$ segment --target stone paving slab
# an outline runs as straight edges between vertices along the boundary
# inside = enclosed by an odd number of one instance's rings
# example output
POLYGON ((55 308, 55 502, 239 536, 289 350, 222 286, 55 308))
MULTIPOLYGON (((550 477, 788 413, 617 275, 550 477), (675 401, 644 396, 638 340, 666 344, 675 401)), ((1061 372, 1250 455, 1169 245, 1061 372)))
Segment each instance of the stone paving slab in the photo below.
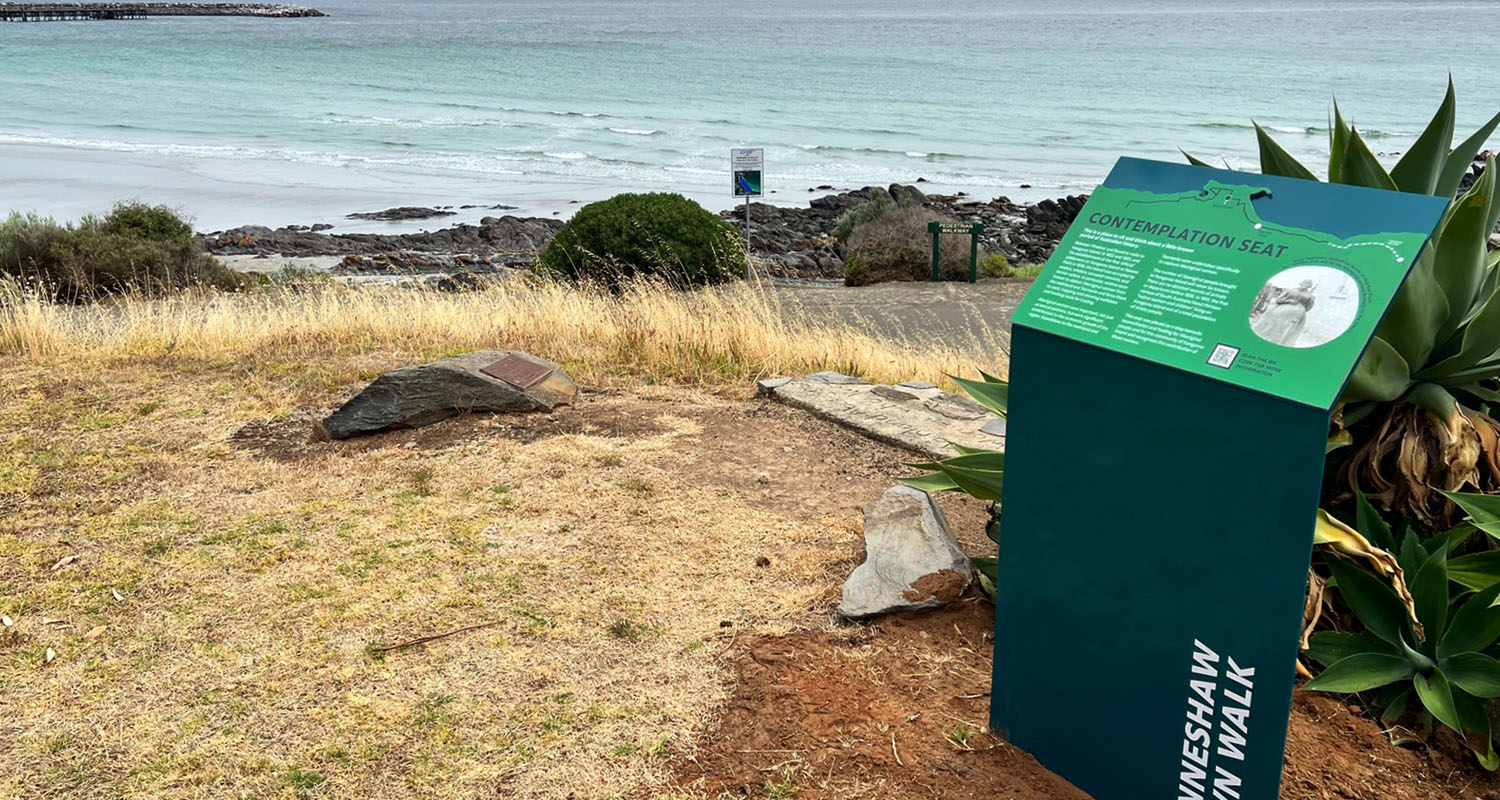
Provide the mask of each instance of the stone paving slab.
POLYGON ((758 393, 842 425, 871 438, 937 459, 958 455, 950 442, 966 446, 996 450, 1004 450, 1005 420, 966 397, 943 391, 931 383, 914 381, 893 385, 875 384, 835 372, 822 372, 802 377, 770 379, 759 382, 758 393))

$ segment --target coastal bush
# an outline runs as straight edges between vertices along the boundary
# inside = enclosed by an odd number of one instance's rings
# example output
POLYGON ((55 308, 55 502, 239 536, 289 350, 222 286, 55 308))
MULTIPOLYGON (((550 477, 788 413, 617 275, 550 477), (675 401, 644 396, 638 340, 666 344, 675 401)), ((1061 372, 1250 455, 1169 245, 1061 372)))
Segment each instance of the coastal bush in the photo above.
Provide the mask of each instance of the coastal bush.
POLYGON ((203 251, 189 224, 166 207, 135 203, 120 203, 105 217, 86 216, 75 225, 65 225, 36 215, 13 213, 0 227, 0 274, 39 286, 53 297, 71 302, 114 294, 133 293, 156 295, 175 289, 204 285, 227 289, 241 285, 237 276, 203 251))
POLYGON ((711 285, 731 280, 746 274, 746 258, 742 242, 734 228, 683 195, 669 193, 623 194, 582 207, 558 233, 537 259, 539 270, 575 281, 588 281, 616 289, 633 278, 647 276, 659 278, 676 287, 711 285))
MULTIPOLYGON (((928 222, 943 220, 938 214, 924 207, 891 205, 882 213, 857 225, 848 236, 844 249, 846 286, 858 286, 887 281, 922 281, 931 279, 931 235, 928 231, 928 222)), ((969 242, 966 237, 950 237, 940 252, 940 275, 943 280, 967 280, 970 266, 969 242)))
POLYGON ((886 189, 876 186, 866 188, 866 199, 859 205, 843 213, 837 221, 833 233, 837 246, 842 254, 849 238, 855 228, 875 220, 900 207, 897 202, 886 189))

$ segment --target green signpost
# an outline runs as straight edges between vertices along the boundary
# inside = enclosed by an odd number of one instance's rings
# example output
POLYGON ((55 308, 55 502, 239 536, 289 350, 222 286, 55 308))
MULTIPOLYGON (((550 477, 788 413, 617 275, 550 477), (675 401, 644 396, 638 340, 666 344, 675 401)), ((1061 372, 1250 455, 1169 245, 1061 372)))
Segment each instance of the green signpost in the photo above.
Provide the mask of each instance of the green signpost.
POLYGON ((1330 411, 1446 205, 1440 198, 1123 158, 1085 206, 1014 315, 1003 526, 999 551, 992 727, 1099 800, 1276 800, 1330 411))
POLYGON ((945 234, 961 234, 970 236, 969 283, 975 283, 977 278, 977 262, 978 240, 983 230, 983 223, 975 223, 931 221, 928 225, 928 231, 932 237, 932 282, 941 281, 940 268, 940 237, 945 234))

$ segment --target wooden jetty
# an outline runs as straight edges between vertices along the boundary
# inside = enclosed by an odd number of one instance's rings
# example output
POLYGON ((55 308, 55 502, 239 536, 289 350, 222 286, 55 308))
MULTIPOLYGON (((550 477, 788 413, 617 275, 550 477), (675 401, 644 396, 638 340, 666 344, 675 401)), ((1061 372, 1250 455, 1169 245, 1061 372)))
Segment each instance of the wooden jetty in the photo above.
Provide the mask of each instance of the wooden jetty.
POLYGON ((295 5, 228 3, 94 2, 20 3, 0 3, 0 21, 23 22, 140 19, 163 16, 246 16, 276 18, 322 17, 324 13, 315 9, 295 5))

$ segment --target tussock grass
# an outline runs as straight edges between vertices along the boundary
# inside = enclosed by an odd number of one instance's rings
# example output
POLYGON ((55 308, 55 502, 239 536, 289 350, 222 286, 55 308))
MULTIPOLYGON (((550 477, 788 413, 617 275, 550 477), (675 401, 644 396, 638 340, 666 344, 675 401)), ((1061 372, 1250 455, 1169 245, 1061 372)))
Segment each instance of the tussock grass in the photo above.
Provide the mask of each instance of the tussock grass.
POLYGON ((770 288, 741 285, 683 293, 652 284, 638 284, 616 294, 553 283, 513 280, 468 293, 334 286, 271 289, 246 294, 188 293, 164 299, 127 298, 89 306, 62 306, 14 286, 0 287, 0 352, 39 362, 80 358, 234 358, 269 353, 311 356, 369 353, 434 355, 490 347, 521 349, 556 360, 586 381, 621 374, 692 384, 744 383, 755 378, 832 369, 878 381, 935 380, 998 360, 995 354, 941 344, 918 345, 873 336, 836 321, 819 321, 784 312, 770 288))

